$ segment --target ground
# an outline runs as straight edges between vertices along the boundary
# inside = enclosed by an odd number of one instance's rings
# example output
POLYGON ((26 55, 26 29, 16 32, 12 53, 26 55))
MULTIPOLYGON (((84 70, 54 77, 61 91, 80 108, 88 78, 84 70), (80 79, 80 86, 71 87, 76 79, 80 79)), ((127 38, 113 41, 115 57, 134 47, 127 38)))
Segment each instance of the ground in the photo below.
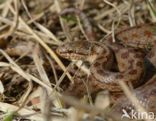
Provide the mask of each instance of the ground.
MULTIPOLYGON (((126 27, 137 26, 135 25, 155 23, 156 19, 156 12, 155 8, 156 4, 155 0, 79 0, 7 0, 1 0, 0 3, 0 39, 0 94, 0 102, 1 120, 6 121, 17 120, 26 121, 24 120, 33 121, 43 121, 41 120, 50 121, 53 119, 55 121, 76 121, 80 120, 87 121, 91 121, 92 119, 100 121, 107 120, 107 121, 112 120, 110 116, 105 115, 109 109, 108 104, 110 104, 105 91, 103 97, 99 94, 94 94, 94 99, 92 100, 89 95, 81 96, 72 94, 77 98, 75 99, 71 95, 67 96, 63 93, 70 90, 70 85, 75 81, 73 77, 77 71, 82 70, 78 67, 74 66, 72 62, 62 58, 56 54, 56 48, 61 44, 68 41, 81 40, 86 39, 85 26, 78 16, 71 14, 63 16, 60 14, 64 9, 71 8, 76 8, 82 11, 90 22, 96 35, 97 42, 100 42, 105 37, 112 32, 120 30, 126 27)), ((80 85, 77 81, 74 87, 76 91, 76 87, 80 85)), ((82 71, 81 78, 85 75, 82 71)), ((83 86, 83 88, 87 88, 87 85, 83 86)), ((81 89, 76 92, 82 91, 81 89)))

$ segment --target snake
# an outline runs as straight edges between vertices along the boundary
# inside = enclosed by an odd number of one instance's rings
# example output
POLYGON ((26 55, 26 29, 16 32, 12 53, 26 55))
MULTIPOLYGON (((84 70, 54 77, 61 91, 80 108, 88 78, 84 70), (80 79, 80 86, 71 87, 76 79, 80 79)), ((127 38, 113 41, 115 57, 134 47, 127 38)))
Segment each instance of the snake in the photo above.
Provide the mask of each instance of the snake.
POLYGON ((92 76, 98 81, 104 83, 105 83, 110 86, 108 86, 109 90, 120 91, 120 89, 117 85, 116 82, 122 80, 125 82, 131 82, 135 88, 139 86, 141 82, 135 80, 140 80, 144 73, 144 60, 145 54, 152 64, 156 66, 156 57, 155 53, 156 47, 156 39, 154 35, 156 28, 153 24, 149 25, 143 25, 132 27, 127 28, 117 32, 115 35, 116 42, 113 42, 112 36, 107 37, 107 39, 102 43, 98 43, 94 41, 95 39, 93 36, 89 37, 94 33, 91 29, 90 24, 87 20, 87 17, 79 10, 71 8, 69 8, 64 10, 61 14, 64 14, 73 12, 79 15, 83 20, 86 30, 86 32, 90 41, 82 40, 67 42, 58 47, 56 51, 60 56, 70 60, 80 60, 87 61, 91 63, 90 71, 92 76), (117 61, 118 67, 119 72, 111 72, 111 68, 114 61, 117 61), (145 50, 150 52, 142 52, 145 51, 145 50))
POLYGON ((105 83, 105 87, 102 88, 108 89, 111 91, 118 92, 116 91, 121 91, 120 86, 116 83, 121 80, 122 80, 127 83, 130 82, 136 87, 140 85, 140 81, 136 81, 140 79, 141 79, 142 76, 144 72, 144 67, 143 54, 138 51, 131 48, 126 48, 122 46, 118 45, 113 45, 113 47, 111 46, 116 52, 115 54, 117 63, 119 64, 118 66, 120 71, 118 72, 112 72, 111 69, 112 65, 114 62, 113 50, 109 49, 110 48, 106 46, 101 44, 94 43, 87 41, 77 41, 73 42, 69 42, 62 45, 57 48, 57 52, 60 56, 65 58, 68 59, 77 60, 81 60, 90 62, 91 67, 90 68, 90 75, 98 81, 98 82, 105 83))
MULTIPOLYGON (((156 68, 156 52, 155 54, 156 48, 156 28, 155 24, 143 24, 132 27, 129 27, 115 32, 114 37, 116 41, 114 43, 112 36, 110 35, 102 42, 93 41, 97 39, 92 36, 87 37, 92 39, 88 40, 81 40, 66 42, 59 46, 56 51, 61 57, 71 60, 77 60, 88 61, 90 64, 90 73, 89 77, 94 80, 90 82, 95 86, 97 88, 106 89, 112 92, 122 92, 121 88, 118 84, 119 81, 123 81, 128 84, 132 84, 134 88, 137 88, 136 95, 142 95, 139 97, 144 97, 148 95, 149 97, 154 93, 147 93, 150 92, 155 92, 153 88, 145 93, 144 94, 144 90, 155 84, 153 80, 149 82, 151 84, 146 84, 142 87, 142 79, 145 73, 145 68, 144 59, 147 58, 156 68), (118 64, 117 65, 117 70, 113 71, 114 63, 118 64), (138 87, 141 86, 141 88, 138 87)), ((63 12, 63 14, 73 12, 84 17, 86 22, 86 17, 79 11, 77 12, 73 9, 68 9, 63 12)), ((123 100, 127 100, 122 98, 118 102, 119 106, 115 106, 121 109, 123 100)), ((146 103, 149 102, 150 98, 146 98, 147 100, 140 99, 141 101, 146 103)), ((89 28, 86 33, 89 35, 93 35, 89 28)), ((85 27, 90 24, 87 23, 85 27)))

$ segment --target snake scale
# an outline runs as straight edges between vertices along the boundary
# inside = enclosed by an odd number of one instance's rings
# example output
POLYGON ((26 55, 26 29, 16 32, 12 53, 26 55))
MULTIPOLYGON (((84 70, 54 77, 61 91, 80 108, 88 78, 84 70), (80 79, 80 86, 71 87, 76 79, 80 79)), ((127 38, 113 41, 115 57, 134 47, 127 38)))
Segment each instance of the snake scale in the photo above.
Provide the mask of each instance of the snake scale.
MULTIPOLYGON (((142 84, 141 79, 145 73, 144 60, 145 56, 156 68, 156 52, 155 54, 156 48, 156 26, 153 24, 148 24, 131 27, 121 30, 115 33, 115 41, 114 43, 111 35, 107 37, 103 43, 100 43, 93 41, 96 40, 92 35, 93 33, 90 27, 88 30, 87 25, 91 24, 87 21, 86 23, 86 18, 82 12, 74 9, 69 9, 62 11, 63 15, 67 13, 75 13, 85 20, 81 20, 85 23, 86 33, 90 39, 89 41, 85 40, 81 40, 69 42, 63 44, 57 48, 57 53, 64 58, 71 60, 81 60, 90 62, 91 65, 90 70, 90 78, 95 80, 91 82, 98 88, 107 89, 112 92, 120 92, 121 90, 118 84, 119 81, 123 81, 128 84, 131 83, 136 90, 136 94, 140 101, 145 103, 146 109, 151 108, 155 108, 149 105, 149 104, 153 103, 156 96, 156 90, 154 89, 156 80, 155 76, 147 83, 140 87, 138 87, 142 84), (117 63, 118 71, 112 71, 112 67, 115 62, 117 63)), ((128 102, 125 97, 124 98, 120 98, 115 109, 119 110, 127 104, 128 102), (121 103, 124 101, 122 100, 126 101, 125 105, 121 103)))

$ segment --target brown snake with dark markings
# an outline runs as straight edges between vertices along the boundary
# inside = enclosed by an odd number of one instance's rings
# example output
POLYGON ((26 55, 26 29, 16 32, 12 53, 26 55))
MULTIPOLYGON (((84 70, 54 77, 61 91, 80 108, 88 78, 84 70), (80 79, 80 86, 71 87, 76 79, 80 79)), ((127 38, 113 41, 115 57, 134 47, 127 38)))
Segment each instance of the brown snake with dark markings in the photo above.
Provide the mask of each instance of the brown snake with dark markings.
MULTIPOLYGON (((137 88, 135 91, 136 95, 140 101, 145 103, 144 106, 148 109, 155 108, 155 106, 152 107, 151 104, 154 103, 156 96, 156 91, 154 87, 156 86, 156 78, 151 79, 148 83, 138 88, 137 87, 142 84, 141 79, 145 73, 144 64, 144 60, 145 56, 156 68, 156 35, 155 37, 156 30, 156 26, 152 24, 147 25, 142 25, 128 28, 115 33, 116 42, 115 43, 110 35, 103 43, 99 43, 92 41, 95 40, 93 36, 89 37, 93 32, 89 31, 90 29, 86 30, 86 34, 88 35, 88 38, 93 38, 89 41, 83 40, 69 42, 65 43, 58 47, 57 52, 59 55, 67 59, 74 60, 83 60, 91 62, 90 73, 90 78, 94 78, 95 82, 91 81, 96 88, 107 89, 112 92, 120 92, 121 90, 118 84, 119 81, 123 81, 128 84, 128 82, 132 84, 134 88, 137 88), (118 65, 118 72, 111 71, 113 64, 115 60, 118 65)), ((120 99, 116 105, 117 109, 119 110, 127 104, 131 104, 125 97, 120 99), (127 103, 122 104, 123 100, 127 103)), ((61 15, 68 13, 75 13, 81 17, 82 19, 86 19, 81 12, 71 8, 63 11, 61 15)), ((88 22, 86 25, 90 24, 88 22)), ((85 21, 81 20, 85 23, 85 21)), ((133 106, 128 106, 131 107, 133 106)))

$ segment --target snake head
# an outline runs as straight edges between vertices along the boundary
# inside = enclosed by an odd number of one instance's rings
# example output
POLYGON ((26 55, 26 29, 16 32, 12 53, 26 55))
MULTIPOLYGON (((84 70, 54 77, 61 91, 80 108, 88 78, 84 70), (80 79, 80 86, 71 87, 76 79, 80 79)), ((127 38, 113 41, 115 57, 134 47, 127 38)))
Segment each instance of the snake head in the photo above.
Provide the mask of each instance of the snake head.
POLYGON ((87 60, 90 55, 91 57, 91 53, 93 56, 93 52, 91 51, 93 51, 92 47, 93 47, 91 42, 87 41, 74 41, 70 42, 67 42, 59 46, 56 51, 58 55, 59 54, 61 57, 71 60, 87 60))

